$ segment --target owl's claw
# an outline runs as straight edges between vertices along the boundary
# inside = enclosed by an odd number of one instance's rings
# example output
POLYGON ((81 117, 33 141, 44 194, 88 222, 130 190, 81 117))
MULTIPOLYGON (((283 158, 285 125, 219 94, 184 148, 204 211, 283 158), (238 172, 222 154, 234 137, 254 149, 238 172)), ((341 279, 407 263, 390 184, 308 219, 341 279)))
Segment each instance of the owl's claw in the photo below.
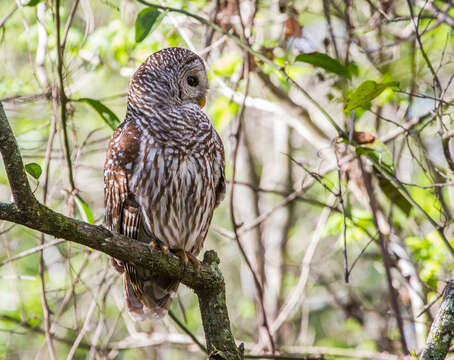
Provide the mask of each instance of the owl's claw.
POLYGON ((174 251, 174 254, 181 259, 181 263, 183 266, 185 270, 187 266, 189 261, 187 254, 184 250, 178 249, 174 251))
POLYGON ((188 253, 189 260, 193 265, 197 273, 199 273, 200 269, 200 261, 192 254, 188 253))
POLYGON ((168 258, 170 255, 169 247, 166 245, 161 245, 161 249, 164 254, 165 254, 168 258))
POLYGON ((192 263, 196 270, 197 271, 199 271, 200 263, 196 257, 190 253, 180 249, 175 251, 174 250, 175 255, 179 257, 184 268, 185 269, 186 269, 190 261, 192 263))
POLYGON ((150 253, 154 253, 153 252, 156 248, 161 250, 165 255, 169 257, 170 255, 169 247, 168 246, 156 241, 152 241, 148 243, 148 247, 150 251, 150 253))
POLYGON ((158 246, 157 242, 153 241, 152 241, 148 243, 148 248, 151 254, 153 254, 154 249, 158 246))

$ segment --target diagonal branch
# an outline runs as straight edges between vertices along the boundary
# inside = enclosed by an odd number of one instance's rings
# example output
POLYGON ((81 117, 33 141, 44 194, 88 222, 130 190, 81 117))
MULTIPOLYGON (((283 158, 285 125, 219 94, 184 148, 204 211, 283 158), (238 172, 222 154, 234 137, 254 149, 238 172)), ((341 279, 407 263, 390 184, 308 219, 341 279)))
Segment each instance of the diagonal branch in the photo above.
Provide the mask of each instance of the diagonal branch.
POLYGON ((367 194, 371 211, 373 216, 373 221, 378 234, 379 244, 382 256, 389 290, 389 297, 396 320, 400 335, 402 350, 405 355, 408 355, 409 353, 404 331, 404 326, 398 301, 397 293, 393 285, 391 270, 391 262, 385 238, 380 228, 377 215, 379 211, 378 205, 373 190, 370 175, 366 171, 360 156, 358 160, 367 194))
POLYGON ((0 220, 5 220, 28 227, 53 236, 84 245, 126 262, 149 269, 152 274, 171 280, 178 280, 195 291, 198 297, 209 355, 210 359, 218 359, 237 360, 241 359, 242 355, 236 345, 231 331, 225 297, 225 286, 223 277, 218 267, 219 259, 214 251, 207 251, 201 265, 197 268, 190 264, 184 268, 179 258, 172 255, 166 256, 160 251, 155 251, 151 254, 147 245, 110 231, 102 226, 91 225, 65 216, 50 209, 37 201, 30 189, 18 146, 0 101, 0 148, 15 203, 0 202, 0 220))

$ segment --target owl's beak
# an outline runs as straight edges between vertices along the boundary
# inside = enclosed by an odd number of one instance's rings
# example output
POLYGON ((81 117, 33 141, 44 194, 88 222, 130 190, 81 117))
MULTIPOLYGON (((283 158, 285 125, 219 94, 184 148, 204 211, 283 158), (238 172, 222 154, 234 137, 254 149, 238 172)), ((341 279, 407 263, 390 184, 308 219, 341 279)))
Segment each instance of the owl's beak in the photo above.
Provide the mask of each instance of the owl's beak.
POLYGON ((199 99, 199 104, 200 108, 203 108, 205 106, 206 102, 206 98, 205 97, 201 97, 203 98, 199 99))

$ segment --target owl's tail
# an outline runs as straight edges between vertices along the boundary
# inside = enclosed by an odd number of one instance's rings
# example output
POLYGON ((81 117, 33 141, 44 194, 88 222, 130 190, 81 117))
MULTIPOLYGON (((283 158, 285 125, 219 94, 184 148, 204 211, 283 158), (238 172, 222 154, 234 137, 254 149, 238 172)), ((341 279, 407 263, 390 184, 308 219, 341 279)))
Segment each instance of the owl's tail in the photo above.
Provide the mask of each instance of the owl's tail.
POLYGON ((127 264, 124 276, 124 289, 127 308, 133 319, 138 321, 150 318, 163 318, 168 312, 179 285, 179 281, 162 281, 148 277, 146 281, 137 276, 140 270, 127 264))

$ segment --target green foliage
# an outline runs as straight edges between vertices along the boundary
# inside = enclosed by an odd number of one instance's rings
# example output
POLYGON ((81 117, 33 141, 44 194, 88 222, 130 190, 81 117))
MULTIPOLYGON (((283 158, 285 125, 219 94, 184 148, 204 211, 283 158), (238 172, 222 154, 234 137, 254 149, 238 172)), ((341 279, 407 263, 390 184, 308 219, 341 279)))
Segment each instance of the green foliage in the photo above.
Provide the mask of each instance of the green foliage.
POLYGON ((215 126, 218 131, 222 132, 223 130, 231 121, 235 117, 239 110, 239 105, 236 103, 225 97, 218 97, 214 102, 209 111, 212 119, 215 126))
POLYGON ((37 180, 38 180, 42 173, 42 169, 40 165, 36 163, 29 163, 24 166, 24 167, 27 173, 37 180))
POLYGON ((93 224, 95 223, 94 218, 89 206, 88 205, 84 199, 78 194, 77 193, 74 197, 78 210, 81 216, 84 221, 90 223, 88 224, 93 224))
POLYGON ((393 183, 376 172, 377 177, 380 188, 390 201, 391 203, 396 205, 400 210, 404 212, 405 215, 409 215, 412 208, 411 204, 399 191, 394 185, 393 183))
POLYGON ((77 101, 79 101, 84 102, 91 106, 99 115, 112 130, 116 129, 120 123, 120 121, 116 115, 106 106, 100 102, 100 101, 88 98, 82 98, 77 101))
POLYGON ((256 312, 256 303, 249 299, 243 298, 244 299, 240 299, 239 303, 237 304, 238 308, 238 311, 240 315, 243 319, 254 319, 256 312))
MULTIPOLYGON (((433 218, 438 220, 440 216, 440 210, 443 208, 439 200, 435 195, 433 189, 414 186, 409 189, 411 195, 428 214, 433 218)), ((423 185, 430 184, 426 177, 421 177, 419 184, 423 185)), ((422 220, 419 214, 417 220, 422 220)))
POLYGON ((219 76, 226 77, 230 77, 238 70, 242 63, 242 59, 237 52, 232 51, 225 54, 221 57, 213 64, 211 68, 214 73, 219 76))
POLYGON ((345 111, 348 112, 357 108, 365 105, 382 93, 385 89, 398 86, 398 82, 393 81, 381 83, 378 83, 372 80, 367 80, 354 90, 348 95, 347 100, 345 106, 345 111))
POLYGON ((153 7, 147 7, 141 11, 138 15, 135 25, 135 41, 140 42, 142 41, 159 26, 165 16, 168 12, 163 12, 153 7))
POLYGON ((344 77, 349 77, 349 71, 348 67, 340 63, 338 60, 334 59, 327 55, 319 52, 315 52, 308 54, 299 54, 295 59, 296 62, 303 62, 311 64, 322 68, 329 72, 331 72, 344 77))
MULTIPOLYGON (((253 28, 249 28, 249 12, 242 12, 254 50, 259 51, 299 84, 345 129, 363 130, 377 138, 373 144, 352 145, 333 141, 336 136, 318 113, 278 70, 254 58, 248 96, 267 103, 269 108, 257 109, 253 101, 246 109, 242 136, 248 136, 251 182, 241 165, 237 169, 237 179, 261 188, 235 201, 238 226, 249 224, 249 197, 258 197, 256 206, 261 216, 278 204, 288 192, 305 187, 310 176, 293 162, 288 180, 279 178, 287 152, 300 161, 321 180, 300 195, 325 203, 331 193, 339 191, 338 169, 319 176, 326 167, 337 165, 332 150, 342 159, 344 155, 362 155, 375 165, 372 172, 374 193, 390 224, 393 236, 388 240, 403 239, 422 287, 421 298, 432 302, 454 266, 443 243, 426 218, 412 205, 396 184, 379 173, 400 178, 416 203, 443 227, 452 220, 442 212, 444 206, 452 211, 452 187, 436 185, 452 178, 439 143, 441 134, 452 125, 452 108, 428 99, 421 99, 393 90, 399 84, 400 90, 435 96, 432 76, 414 38, 406 4, 394 4, 389 19, 381 16, 371 23, 369 5, 359 3, 349 9, 352 29, 350 52, 345 54, 347 35, 338 31, 343 22, 344 2, 329 6, 338 53, 337 59, 326 54, 336 54, 321 3, 295 1, 278 16, 269 2, 259 2, 253 28), (377 140, 429 111, 433 114, 385 145, 377 140), (300 38, 286 35, 284 22, 293 11, 304 32, 300 38), (283 91, 277 96, 258 76, 261 71, 275 87, 283 91), (324 145, 318 145, 311 126, 319 127, 324 145), (286 140, 279 130, 284 121, 289 124, 286 140), (283 194, 261 192, 269 189, 283 194)), ((244 51, 226 37, 215 32, 209 45, 210 29, 183 15, 172 13, 172 21, 162 21, 166 13, 155 8, 143 8, 134 1, 90 0, 79 4, 66 40, 63 75, 68 98, 68 129, 76 184, 81 193, 74 196, 74 209, 68 207, 68 182, 61 142, 61 125, 59 121, 51 155, 48 205, 53 209, 93 224, 103 221, 102 170, 108 138, 120 123, 126 110, 126 94, 131 73, 152 53, 168 46, 194 47, 206 57, 210 87, 206 112, 224 140, 226 151, 226 180, 232 179, 232 124, 242 103, 226 94, 224 85, 240 94, 244 89, 243 73, 244 51)), ((289 318, 275 338, 284 346, 297 345, 303 336, 306 343, 355 349, 399 352, 399 336, 389 307, 383 262, 376 241, 369 242, 377 233, 364 191, 354 191, 354 185, 361 185, 361 176, 343 177, 342 186, 346 217, 348 264, 361 254, 346 285, 343 280, 343 214, 333 209, 321 233, 321 239, 311 264, 309 280, 305 290, 305 302, 289 318), (382 330, 374 339, 366 333, 371 320, 382 330), (310 314, 305 328, 301 309, 310 314), (355 316, 356 311, 364 316, 360 322, 355 316), (359 297, 358 304, 346 302, 359 297)), ((59 102, 53 103, 56 74, 55 2, 47 1, 43 22, 47 41, 43 66, 48 76, 49 88, 43 85, 35 59, 42 40, 35 6, 43 0, 32 0, 17 9, 0 29, 0 98, 25 97, 3 102, 21 148, 27 173, 35 179, 40 179, 53 117, 59 115, 59 102)), ((117 299, 122 290, 122 281, 109 267, 107 257, 67 243, 44 250, 46 294, 53 322, 62 300, 74 286, 75 294, 58 321, 57 335, 73 343, 85 320, 85 311, 102 284, 108 284, 110 290, 98 302, 83 342, 92 342, 98 323, 102 325, 99 346, 131 340, 123 303, 117 299), (89 261, 77 284, 73 284, 88 252, 97 261, 89 261)), ((321 207, 294 199, 285 209, 277 209, 255 230, 263 238, 245 243, 253 249, 259 273, 261 262, 282 258, 276 312, 294 290, 299 278, 301 263, 320 215, 321 207), (279 254, 270 251, 267 241, 282 241, 279 254)), ((254 344, 257 340, 256 325, 259 310, 254 298, 253 282, 235 243, 215 231, 232 232, 228 196, 217 210, 205 247, 220 249, 221 265, 226 281, 229 311, 238 341, 254 344)), ((8 315, 43 330, 39 251, 0 268, 0 315, 8 315)), ((452 27, 433 21, 426 6, 419 27, 424 47, 442 81, 454 72, 452 27)), ((44 337, 11 321, 0 320, 0 359, 29 358, 46 348, 44 337)), ((1 261, 40 244, 40 235, 19 225, 8 231, 9 223, 0 223, 1 261)), ((197 298, 180 286, 181 305, 175 300, 171 308, 195 335, 203 337, 197 298)), ((165 343, 158 349, 120 349, 118 358, 140 359, 147 355, 173 359, 203 359, 204 355, 165 343)), ((174 0, 167 5, 206 15, 208 9, 215 9, 215 2, 174 0)), ((219 3, 216 23, 226 22, 227 31, 240 30, 237 13, 219 3)), ((139 334, 168 331, 168 321, 158 322, 145 321, 135 325, 139 334)), ((9 201, 10 194, 4 168, 0 164, 0 201, 9 201)), ((71 11, 72 2, 61 1, 61 36, 71 11)), ((66 358, 70 345, 55 343, 58 358, 66 358)), ((7 1, 0 9, 0 19, 4 19, 16 3, 7 1)), ((43 187, 30 179, 37 197, 41 199, 43 187)), ((89 349, 78 349, 74 358, 87 358, 89 349)), ((452 88, 447 88, 443 99, 452 102, 452 88)), ((401 303, 407 322, 409 305, 401 303)), ((395 281, 399 291, 406 283, 395 281)), ((433 2, 444 10, 447 3, 433 2)), ((445 14, 454 17, 453 8, 445 14)), ((271 269, 265 267, 265 278, 271 269)), ((397 278, 397 267, 391 273, 397 278)), ((422 10, 415 4, 416 13, 422 10)))
POLYGON ((28 6, 33 7, 37 5, 41 2, 45 0, 31 0, 25 5, 28 6))
POLYGON ((422 237, 413 236, 405 238, 405 242, 409 248, 414 259, 418 262, 420 269, 419 275, 423 281, 433 288, 436 288, 438 278, 444 262, 445 256, 445 250, 440 237, 436 232, 431 232, 422 237))

